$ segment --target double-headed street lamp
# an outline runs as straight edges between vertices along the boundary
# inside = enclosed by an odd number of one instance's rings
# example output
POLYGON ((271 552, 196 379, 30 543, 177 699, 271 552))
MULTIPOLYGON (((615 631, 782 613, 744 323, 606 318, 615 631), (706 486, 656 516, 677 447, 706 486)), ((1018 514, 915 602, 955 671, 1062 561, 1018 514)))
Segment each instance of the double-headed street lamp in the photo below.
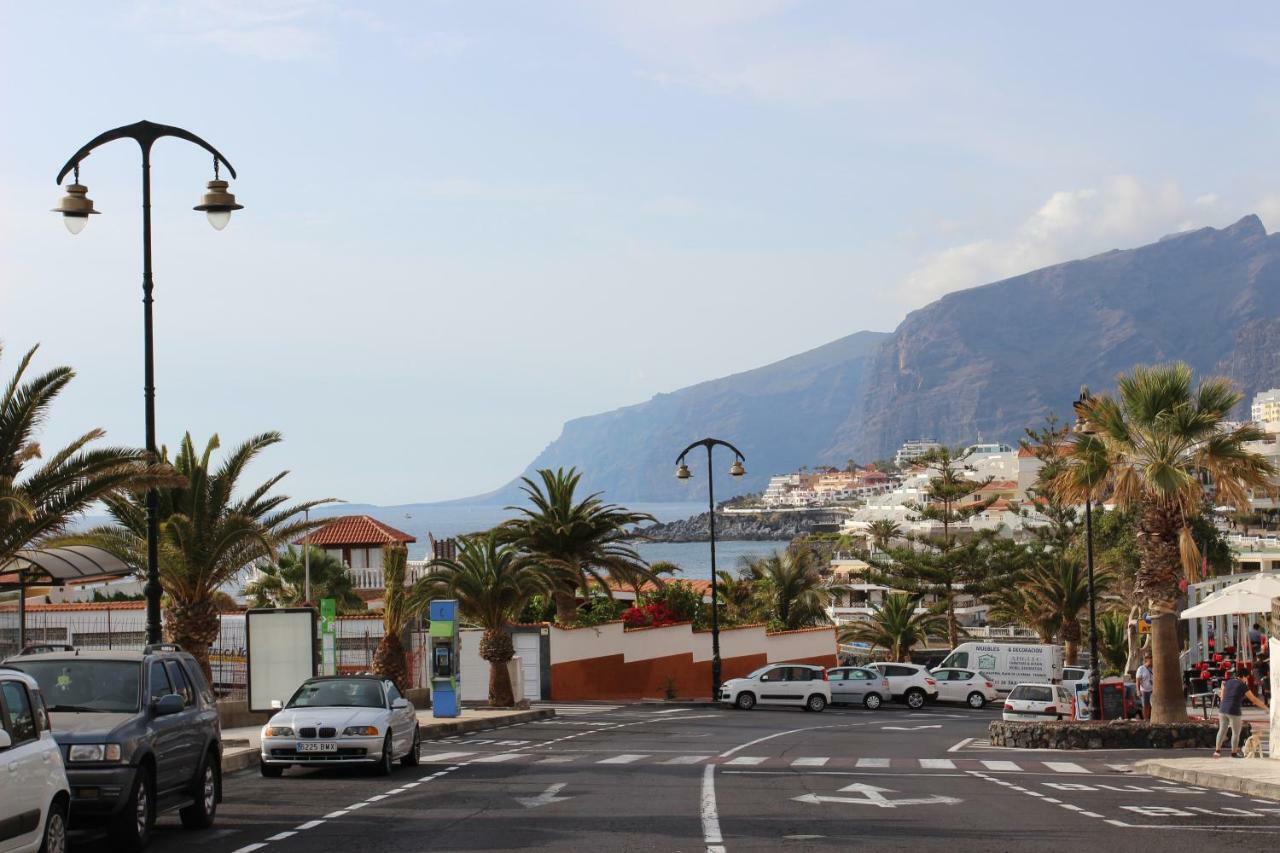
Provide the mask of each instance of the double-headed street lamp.
POLYGON ((715 509, 713 479, 712 454, 713 447, 717 445, 724 446, 734 453, 734 460, 729 470, 729 474, 734 477, 741 477, 746 473, 743 464, 745 457, 736 447, 725 441, 713 438, 705 438, 691 444, 681 452, 676 461, 676 478, 683 480, 691 479, 692 475, 686 462, 686 457, 689 451, 699 446, 704 446, 707 452, 708 466, 707 474, 708 486, 712 605, 711 616, 712 651, 712 701, 717 701, 721 683, 721 662, 719 644, 718 605, 718 587, 716 569, 715 536, 715 509))
MULTIPOLYGON (((1091 711, 1091 719, 1097 719, 1097 713, 1101 707, 1098 695, 1099 684, 1097 627, 1092 528, 1092 499, 1094 484, 1091 478, 1086 492, 1085 515, 1087 575, 1088 583, 1090 651, 1090 663, 1088 677, 1089 700, 1091 711)), ((1088 417, 1093 398, 1086 387, 1082 387, 1079 398, 1072 404, 1076 414, 1075 434, 1082 436, 1093 436, 1096 432, 1088 417)))
MULTIPOLYGON (((87 223, 89 216, 98 214, 87 194, 87 187, 79 183, 80 163, 96 148, 118 139, 134 139, 141 148, 142 168, 144 350, 144 384, 146 448, 153 462, 157 456, 155 429, 152 297, 153 285, 152 266, 150 157, 152 145, 160 138, 170 136, 186 140, 208 151, 213 156, 214 180, 208 182, 207 191, 195 209, 206 212, 210 223, 218 231, 226 227, 232 212, 243 208, 228 190, 228 183, 220 179, 220 166, 224 166, 234 179, 237 173, 224 156, 204 140, 183 129, 142 121, 105 132, 81 147, 60 170, 55 181, 60 185, 69 172, 74 172, 74 183, 67 186, 65 195, 54 212, 62 214, 66 226, 72 234, 78 234, 87 223)), ((147 494, 147 581, 144 589, 147 602, 147 643, 158 643, 161 639, 160 603, 161 591, 158 568, 158 491, 152 487, 147 494)))

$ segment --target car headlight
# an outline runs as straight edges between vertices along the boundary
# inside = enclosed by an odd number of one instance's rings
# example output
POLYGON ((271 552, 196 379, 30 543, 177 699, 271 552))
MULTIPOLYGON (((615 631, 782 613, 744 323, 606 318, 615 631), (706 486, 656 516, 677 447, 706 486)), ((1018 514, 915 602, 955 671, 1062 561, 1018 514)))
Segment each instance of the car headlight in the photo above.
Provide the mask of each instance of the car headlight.
POLYGON ((74 744, 69 747, 68 758, 70 762, 118 762, 121 758, 121 748, 119 744, 74 744))
POLYGON ((294 732, 293 728, 285 726, 268 726, 264 728, 263 736, 268 737, 290 737, 294 736, 294 732))
POLYGON ((349 726, 343 730, 343 736, 376 736, 380 733, 376 727, 370 726, 349 726))

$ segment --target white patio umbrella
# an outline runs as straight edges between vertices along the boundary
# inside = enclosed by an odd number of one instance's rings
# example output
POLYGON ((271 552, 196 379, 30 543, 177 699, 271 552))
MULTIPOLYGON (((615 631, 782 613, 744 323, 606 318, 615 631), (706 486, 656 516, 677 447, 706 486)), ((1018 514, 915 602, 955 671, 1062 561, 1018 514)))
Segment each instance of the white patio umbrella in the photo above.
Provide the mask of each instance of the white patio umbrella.
POLYGON ((1238 591, 1247 592, 1262 596, 1273 597, 1280 597, 1280 576, 1256 574, 1248 579, 1220 590, 1219 593, 1238 591))
POLYGON ((1251 590, 1238 589, 1242 584, 1214 593, 1195 606, 1181 612, 1181 619, 1205 618, 1219 616, 1233 616, 1238 614, 1267 613, 1271 611, 1272 595, 1259 593, 1251 590))

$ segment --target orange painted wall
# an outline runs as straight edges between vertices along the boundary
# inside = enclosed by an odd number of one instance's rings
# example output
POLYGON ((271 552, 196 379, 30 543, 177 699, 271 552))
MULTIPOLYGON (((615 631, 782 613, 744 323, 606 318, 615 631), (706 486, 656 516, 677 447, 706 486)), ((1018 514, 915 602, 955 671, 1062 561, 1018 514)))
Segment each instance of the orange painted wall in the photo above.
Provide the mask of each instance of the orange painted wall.
MULTIPOLYGON (((626 662, 621 655, 611 655, 551 665, 551 699, 557 701, 665 698, 668 679, 673 679, 676 695, 681 698, 708 698, 710 693, 711 661, 694 662, 690 653, 626 662)), ((722 659, 722 679, 741 677, 768 663, 766 653, 761 653, 722 659)), ((828 667, 836 665, 835 654, 795 659, 795 663, 806 663, 828 667)))

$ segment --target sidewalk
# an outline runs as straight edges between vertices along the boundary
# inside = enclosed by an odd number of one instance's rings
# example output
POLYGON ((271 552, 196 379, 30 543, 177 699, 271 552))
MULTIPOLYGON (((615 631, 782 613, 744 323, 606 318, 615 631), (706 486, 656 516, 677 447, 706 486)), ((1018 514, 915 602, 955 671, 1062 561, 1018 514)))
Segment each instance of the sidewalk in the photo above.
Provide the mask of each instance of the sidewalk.
MULTIPOLYGON (((1280 801, 1280 760, 1266 759, 1230 759, 1228 746, 1224 746, 1223 757, 1215 759, 1207 750, 1196 750, 1191 757, 1162 758, 1140 761, 1135 764, 1136 771, 1158 778, 1186 783, 1198 786, 1280 801)), ((1269 717, 1265 712, 1249 706, 1244 711, 1244 719, 1251 725, 1253 732, 1261 735, 1263 743, 1263 755, 1269 755, 1269 717)), ((1188 709, 1194 720, 1200 717, 1199 709, 1188 709)), ((1217 720, 1216 710, 1210 710, 1209 720, 1217 720)))
MULTIPOLYGON (((430 710, 420 710, 417 714, 422 739, 425 740, 493 729, 554 717, 556 711, 546 708, 523 711, 470 708, 464 707, 457 718, 442 720, 435 719, 430 710)), ((257 766, 260 760, 261 726, 251 726, 222 729, 222 774, 257 766)))

